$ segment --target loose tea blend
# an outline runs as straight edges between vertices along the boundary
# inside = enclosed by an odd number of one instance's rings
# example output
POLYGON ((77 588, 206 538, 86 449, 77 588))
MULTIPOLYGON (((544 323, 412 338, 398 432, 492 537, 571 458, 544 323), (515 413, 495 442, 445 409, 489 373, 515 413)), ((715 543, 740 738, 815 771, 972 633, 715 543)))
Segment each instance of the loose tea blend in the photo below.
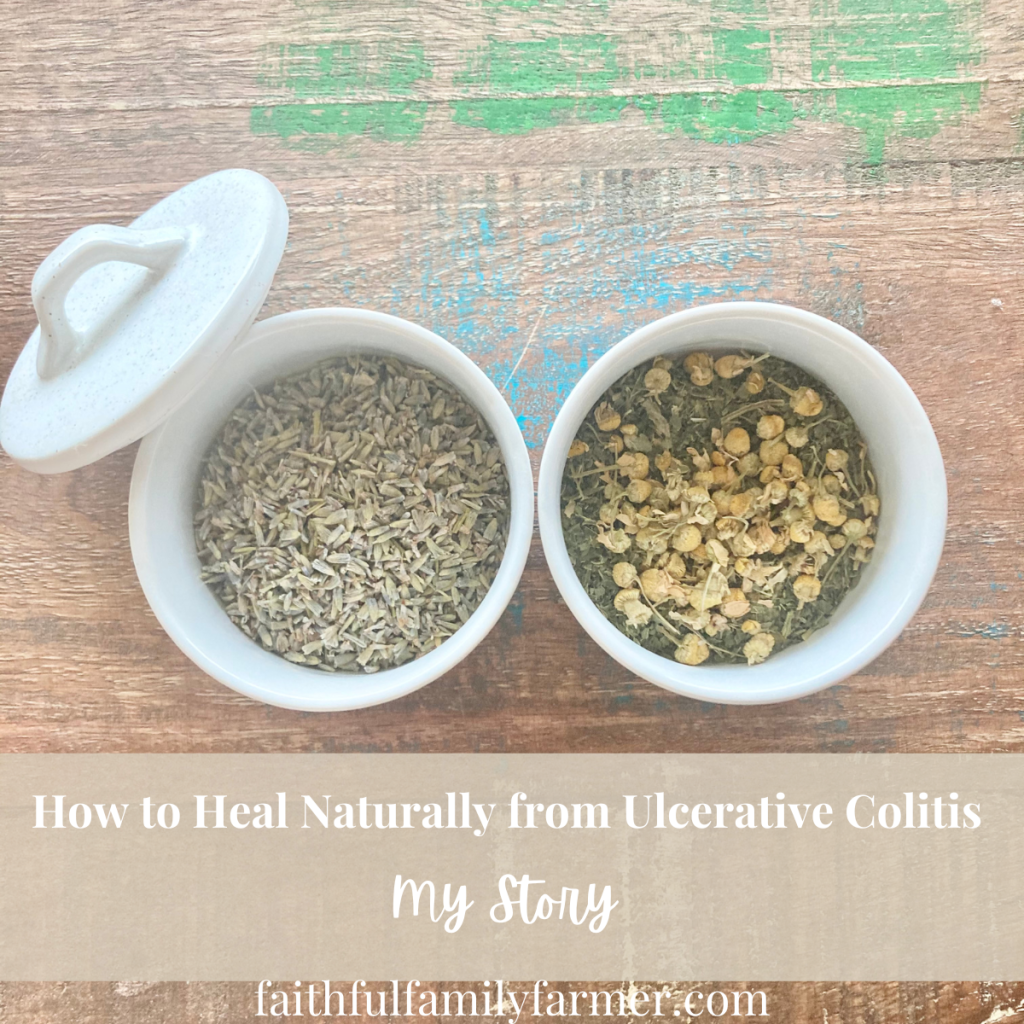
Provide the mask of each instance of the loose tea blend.
POLYGON ((562 526, 568 553, 583 587, 608 620, 645 648, 688 665, 719 662, 756 664, 822 628, 859 578, 859 569, 870 557, 881 504, 866 445, 850 415, 834 394, 799 368, 778 358, 737 353, 717 357, 700 351, 680 360, 658 357, 625 374, 594 406, 570 447, 562 482, 562 526))
POLYGON ((500 449, 484 419, 459 392, 429 371, 393 359, 362 356, 328 360, 256 391, 235 409, 208 452, 201 473, 195 535, 203 576, 235 624, 253 639, 292 662, 328 670, 372 672, 406 662, 438 646, 471 617, 493 581, 504 553, 509 521, 509 486, 500 449))

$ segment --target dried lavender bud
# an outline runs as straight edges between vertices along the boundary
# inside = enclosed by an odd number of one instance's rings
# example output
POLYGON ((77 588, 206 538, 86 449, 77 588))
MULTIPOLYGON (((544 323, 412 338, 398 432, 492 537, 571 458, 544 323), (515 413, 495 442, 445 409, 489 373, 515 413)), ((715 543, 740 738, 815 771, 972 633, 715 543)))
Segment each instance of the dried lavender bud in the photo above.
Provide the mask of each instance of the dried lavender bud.
POLYGON ((510 506, 508 481, 498 445, 485 421, 459 392, 427 370, 391 358, 351 357, 326 361, 261 388, 236 407, 206 455, 201 474, 194 528, 203 577, 236 625, 265 648, 293 662, 329 671, 370 672, 402 664, 435 648, 464 624, 485 596, 497 572, 507 539, 510 506))

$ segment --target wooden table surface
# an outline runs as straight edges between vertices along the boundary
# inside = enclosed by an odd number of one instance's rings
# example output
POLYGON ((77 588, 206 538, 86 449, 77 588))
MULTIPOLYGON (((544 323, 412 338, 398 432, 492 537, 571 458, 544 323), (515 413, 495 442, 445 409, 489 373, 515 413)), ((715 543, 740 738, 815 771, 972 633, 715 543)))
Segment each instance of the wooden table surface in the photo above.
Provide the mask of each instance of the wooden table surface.
POLYGON ((589 364, 633 328, 680 308, 734 298, 788 302, 835 319, 867 339, 905 375, 931 417, 946 461, 950 496, 949 540, 929 598, 898 641, 859 675, 805 700, 764 708, 719 707, 674 696, 630 676, 589 640, 559 599, 536 541, 520 590, 497 629, 460 668, 416 694, 379 708, 334 715, 299 714, 251 703, 203 675, 166 638, 144 600, 129 557, 127 502, 134 448, 68 475, 38 477, 0 459, 0 751, 816 751, 827 752, 1024 751, 1024 372, 1024 9, 1018 0, 486 0, 408 2, 72 0, 60 6, 0 0, 0 381, 35 325, 29 287, 36 265, 64 237, 88 222, 126 223, 174 188, 224 166, 250 166, 274 180, 291 208, 290 241, 261 316, 314 306, 357 305, 394 313, 433 328, 473 357, 505 392, 537 461, 555 410, 589 364))

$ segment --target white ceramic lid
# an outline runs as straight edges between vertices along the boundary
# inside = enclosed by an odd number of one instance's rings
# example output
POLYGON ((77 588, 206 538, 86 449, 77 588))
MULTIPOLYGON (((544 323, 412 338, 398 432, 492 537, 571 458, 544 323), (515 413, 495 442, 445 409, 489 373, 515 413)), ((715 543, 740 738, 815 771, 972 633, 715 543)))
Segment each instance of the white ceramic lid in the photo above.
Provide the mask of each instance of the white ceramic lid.
POLYGON ((288 214, 284 201, 272 182, 252 171, 232 168, 199 179, 162 200, 126 228, 95 224, 76 232, 47 257, 33 278, 32 296, 39 323, 14 366, 0 403, 0 443, 15 462, 41 473, 63 472, 89 464, 149 433, 189 397, 252 324, 266 296, 287 240, 288 214))

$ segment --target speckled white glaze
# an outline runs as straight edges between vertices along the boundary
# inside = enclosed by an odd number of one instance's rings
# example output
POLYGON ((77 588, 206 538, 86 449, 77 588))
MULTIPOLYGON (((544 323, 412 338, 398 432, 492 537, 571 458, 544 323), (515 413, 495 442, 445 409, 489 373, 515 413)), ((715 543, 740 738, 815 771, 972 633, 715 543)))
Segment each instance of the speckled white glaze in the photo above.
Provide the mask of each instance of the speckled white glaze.
POLYGON ((233 168, 197 180, 159 202, 125 229, 102 225, 87 226, 67 240, 42 264, 34 282, 33 297, 40 319, 51 332, 41 352, 42 328, 36 328, 14 366, 0 403, 0 444, 17 463, 36 472, 59 472, 83 466, 143 437, 188 397, 252 324, 268 291, 286 241, 288 216, 284 201, 271 181, 252 171, 233 168))
POLYGON ((784 701, 806 695, 838 682, 864 667, 896 639, 924 599, 939 562, 945 537, 947 496, 942 456, 928 418, 910 387, 886 359, 847 329, 806 311, 769 303, 739 302, 704 306, 657 320, 623 339, 587 371, 562 407, 546 443, 538 483, 538 521, 547 562, 566 604, 593 639, 628 670, 675 693, 718 703, 753 704, 784 701), (829 386, 847 407, 868 442, 883 504, 876 548, 858 586, 846 598, 826 628, 760 664, 684 666, 646 650, 609 623, 584 590, 569 559, 561 527, 561 480, 569 446, 584 418, 606 389, 632 368, 659 354, 679 356, 693 350, 768 352, 801 366, 829 386))
POLYGON ((129 506, 129 521, 133 560, 148 601, 166 631, 185 654, 210 675, 243 694, 267 703, 306 711, 331 711, 364 707, 394 699, 425 685, 464 659, 489 632, 511 600, 527 559, 533 528, 533 477, 525 442, 509 406, 485 374, 464 354, 431 331, 392 316, 358 309, 325 309, 289 313, 259 322, 207 383, 142 442, 134 469, 129 506), (333 674, 293 664, 265 650, 234 625, 200 577, 192 524, 202 457, 232 409, 251 389, 328 357, 359 351, 392 355, 432 370, 462 392, 487 420, 501 448, 510 483, 511 509, 509 536, 501 566, 486 597, 464 626, 432 652, 404 665, 374 674, 333 674))

